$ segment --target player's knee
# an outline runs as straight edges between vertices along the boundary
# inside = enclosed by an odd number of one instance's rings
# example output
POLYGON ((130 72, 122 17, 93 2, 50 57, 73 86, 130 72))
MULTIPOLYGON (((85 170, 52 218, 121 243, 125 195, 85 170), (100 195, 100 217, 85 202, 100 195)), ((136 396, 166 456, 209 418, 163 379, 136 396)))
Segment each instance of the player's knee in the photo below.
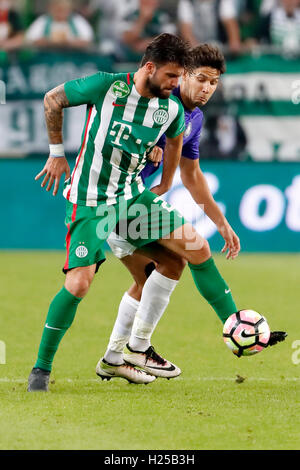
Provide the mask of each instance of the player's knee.
POLYGON ((204 240, 203 246, 200 251, 201 251, 202 256, 206 258, 209 258, 211 255, 210 246, 207 240, 204 240))
POLYGON ((197 250, 191 251, 189 257, 188 261, 193 264, 200 264, 204 262, 210 258, 211 257, 211 253, 209 244, 207 240, 203 239, 202 238, 201 245, 197 250))
POLYGON ((65 287, 71 294, 77 297, 82 298, 86 295, 89 289, 91 283, 89 279, 86 277, 79 275, 75 276, 71 276, 73 277, 70 279, 66 279, 65 287))
POLYGON ((166 263, 158 263, 157 270, 163 275, 170 278, 175 279, 179 279, 186 265, 187 261, 181 257, 177 256, 172 256, 172 258, 170 257, 166 263))

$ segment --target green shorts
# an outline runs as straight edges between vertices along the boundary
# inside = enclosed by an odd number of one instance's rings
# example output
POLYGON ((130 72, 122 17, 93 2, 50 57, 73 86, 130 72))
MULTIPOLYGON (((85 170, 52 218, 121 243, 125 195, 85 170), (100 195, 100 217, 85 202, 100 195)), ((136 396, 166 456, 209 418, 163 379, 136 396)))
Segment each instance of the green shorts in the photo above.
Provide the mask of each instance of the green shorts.
POLYGON ((138 248, 165 237, 187 222, 180 213, 160 197, 146 189, 140 195, 127 201, 121 197, 117 204, 108 206, 104 204, 94 207, 82 206, 66 202, 66 217, 65 221, 68 231, 66 237, 66 260, 63 270, 65 272, 72 268, 96 264, 96 272, 101 263, 105 261, 105 242, 112 231, 117 227, 121 236, 138 248))

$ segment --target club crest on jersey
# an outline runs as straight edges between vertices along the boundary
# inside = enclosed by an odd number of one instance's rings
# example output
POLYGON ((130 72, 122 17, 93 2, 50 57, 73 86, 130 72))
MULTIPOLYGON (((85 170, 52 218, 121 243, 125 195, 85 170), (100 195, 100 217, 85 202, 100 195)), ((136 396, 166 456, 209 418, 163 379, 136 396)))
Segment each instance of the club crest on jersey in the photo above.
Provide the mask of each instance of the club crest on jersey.
POLYGON ((188 137, 191 133, 192 129, 192 124, 193 123, 189 122, 184 133, 184 137, 188 137))
POLYGON ((87 256, 88 254, 88 250, 85 246, 81 245, 79 245, 76 250, 75 253, 78 258, 83 258, 87 256))
POLYGON ((165 109, 161 108, 159 108, 159 109, 155 111, 153 115, 153 119, 156 124, 161 125, 165 124, 168 120, 169 119, 169 115, 167 111, 165 109))
POLYGON ((119 80, 115 82, 114 82, 112 86, 112 93, 118 98, 124 98, 128 96, 130 92, 130 88, 129 87, 125 82, 119 80))

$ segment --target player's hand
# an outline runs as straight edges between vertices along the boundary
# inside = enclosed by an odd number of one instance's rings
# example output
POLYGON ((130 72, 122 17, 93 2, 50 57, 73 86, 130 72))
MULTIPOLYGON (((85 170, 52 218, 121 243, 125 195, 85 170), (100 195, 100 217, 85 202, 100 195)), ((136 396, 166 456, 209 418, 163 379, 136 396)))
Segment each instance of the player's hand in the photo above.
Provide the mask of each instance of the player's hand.
POLYGON ((150 191, 158 195, 159 196, 163 195, 164 194, 168 191, 169 188, 167 188, 163 185, 159 184, 161 185, 157 185, 151 188, 150 191))
POLYGON ((221 235, 225 241, 225 244, 222 250, 222 254, 227 252, 226 257, 226 259, 235 259, 238 255, 240 251, 241 247, 240 246, 240 242, 239 238, 233 230, 229 223, 225 221, 219 228, 218 226, 218 230, 221 235))
POLYGON ((148 153, 147 159, 153 163, 156 168, 162 160, 162 158, 163 152, 161 148, 157 146, 155 146, 149 154, 148 153))
POLYGON ((54 182, 53 196, 56 196, 59 186, 61 177, 65 172, 66 179, 70 178, 70 168, 66 158, 60 157, 58 158, 49 156, 49 157, 42 171, 37 175, 36 174, 35 180, 38 180, 41 176, 45 175, 45 176, 41 184, 42 189, 47 183, 46 191, 50 191, 51 188, 54 182))

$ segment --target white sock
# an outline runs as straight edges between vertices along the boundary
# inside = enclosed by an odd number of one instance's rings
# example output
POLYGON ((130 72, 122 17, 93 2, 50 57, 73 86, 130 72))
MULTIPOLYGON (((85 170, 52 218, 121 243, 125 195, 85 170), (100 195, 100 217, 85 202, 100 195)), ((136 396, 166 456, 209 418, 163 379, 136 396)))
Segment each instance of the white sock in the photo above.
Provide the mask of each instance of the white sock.
POLYGON ((129 346, 136 351, 146 351, 151 344, 150 340, 153 332, 157 324, 164 312, 169 302, 171 294, 176 286, 178 281, 165 277, 156 270, 154 270, 147 280, 143 288, 142 295, 136 314, 132 329, 132 332, 129 341, 129 346))
POLYGON ((126 292, 123 296, 119 306, 118 315, 113 328, 107 350, 103 358, 108 362, 114 364, 123 364, 123 350, 129 339, 131 333, 132 327, 137 310, 140 302, 133 298, 126 292))

